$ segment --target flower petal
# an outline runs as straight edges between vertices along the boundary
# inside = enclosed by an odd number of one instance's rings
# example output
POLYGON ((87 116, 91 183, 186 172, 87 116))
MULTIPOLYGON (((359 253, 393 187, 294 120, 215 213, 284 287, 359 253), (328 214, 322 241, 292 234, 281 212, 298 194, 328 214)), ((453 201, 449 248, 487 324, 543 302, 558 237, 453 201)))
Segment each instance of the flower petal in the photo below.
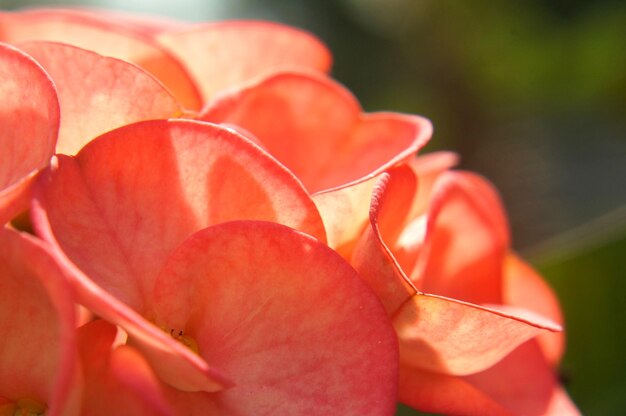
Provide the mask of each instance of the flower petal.
POLYGON ((118 127, 138 121, 152 119, 170 118, 181 114, 182 110, 172 95, 154 78, 135 65, 113 58, 104 57, 96 53, 68 45, 50 42, 28 42, 19 45, 21 49, 28 53, 40 63, 52 78, 57 88, 61 105, 62 118, 57 147, 57 153, 75 154, 87 143, 101 134, 118 127))
POLYGON ((492 415, 559 416, 579 415, 578 411, 558 383, 552 370, 545 361, 535 341, 528 341, 494 366, 482 372, 465 377, 448 376, 405 367, 401 367, 399 400, 422 411, 450 414, 462 414, 470 416, 492 415))
POLYGON ((145 298, 152 290, 153 282, 169 253, 192 233, 212 224, 238 219, 261 219, 285 224, 308 233, 324 241, 325 237, 321 219, 311 198, 291 174, 255 146, 237 134, 210 124, 182 120, 168 121, 163 120, 137 123, 108 133, 91 142, 74 159, 58 155, 58 166, 47 173, 40 182, 41 198, 53 231, 62 248, 73 262, 99 285, 142 314, 145 298))
POLYGON ((429 295, 417 294, 404 304, 393 317, 394 325, 400 341, 401 362, 405 365, 426 370, 459 375, 465 375, 486 369, 500 360, 524 342, 546 331, 560 331, 560 326, 544 318, 532 320, 527 315, 520 317, 447 298, 429 295))
POLYGON ((337 83, 320 75, 290 72, 282 72, 265 78, 254 84, 214 101, 200 117, 204 120, 241 126, 255 136, 266 150, 289 168, 304 184, 311 194, 341 187, 367 179, 411 156, 429 140, 432 130, 430 123, 421 117, 392 113, 362 114, 358 103, 350 93, 337 83))
MULTIPOLYGON (((563 318, 557 297, 545 281, 527 264, 518 256, 512 253, 507 256, 505 264, 504 281, 504 302, 509 305, 521 307, 542 315, 559 324, 563 324, 563 318)), ((565 346, 565 338, 563 333, 549 333, 538 336, 538 341, 548 361, 554 365, 559 362, 563 354, 565 346)))
POLYGON ((326 72, 330 69, 331 59, 329 51, 317 38, 303 31, 279 24, 259 21, 233 21, 226 22, 196 25, 183 31, 165 32, 156 37, 159 41, 184 63, 198 85, 205 103, 219 92, 283 68, 300 68, 326 72))
POLYGON ((85 389, 83 396, 81 414, 94 416, 98 415, 129 414, 174 415, 163 394, 163 387, 150 368, 144 358, 132 348, 127 346, 121 346, 116 348, 112 345, 116 334, 116 327, 103 320, 95 320, 78 329, 81 357, 84 369, 85 389))
POLYGON ((397 397, 397 347, 395 335, 384 310, 375 296, 341 257, 313 238, 278 224, 256 221, 238 221, 217 225, 198 232, 183 243, 164 267, 155 286, 155 320, 161 325, 183 332, 197 341, 200 354, 211 361, 219 362, 234 379, 237 386, 206 398, 218 409, 229 414, 305 414, 309 415, 348 414, 393 414, 397 397))
POLYGON ((60 42, 91 50, 105 56, 109 56, 137 64, 162 82, 174 95, 184 107, 195 110, 201 106, 198 90, 181 64, 144 31, 125 24, 116 24, 88 13, 73 13, 63 9, 34 9, 18 12, 0 12, 0 40, 12 44, 37 40, 60 42))
POLYGON ((22 52, 8 45, 0 43, 0 99, 2 103, 0 110, 0 145, 2 149, 0 153, 0 226, 27 207, 25 195, 28 191, 33 173, 46 166, 54 151, 59 125, 59 105, 54 85, 43 69, 31 58, 22 52))
POLYGON ((59 266, 75 292, 78 301, 98 316, 123 328, 134 341, 134 345, 139 349, 151 364, 153 369, 164 382, 184 391, 217 391, 231 385, 230 380, 195 354, 140 316, 133 310, 97 285, 72 263, 60 248, 51 230, 47 216, 38 199, 34 199, 30 209, 33 223, 41 237, 50 244, 52 257, 59 266))
POLYGON ((41 242, 28 235, 18 233, 6 228, 0 228, 0 293, 4 293, 0 308, 0 330, 4 337, 0 347, 0 397, 14 401, 22 399, 33 399, 48 407, 49 414, 77 414, 78 398, 80 387, 77 376, 78 368, 74 332, 74 302, 67 282, 41 242))
POLYGON ((410 275, 418 288, 422 291, 478 304, 485 303, 502 304, 502 277, 503 263, 509 244, 508 226, 502 206, 492 186, 479 176, 466 172, 445 172, 435 184, 431 205, 427 215, 426 235, 415 270, 410 275))

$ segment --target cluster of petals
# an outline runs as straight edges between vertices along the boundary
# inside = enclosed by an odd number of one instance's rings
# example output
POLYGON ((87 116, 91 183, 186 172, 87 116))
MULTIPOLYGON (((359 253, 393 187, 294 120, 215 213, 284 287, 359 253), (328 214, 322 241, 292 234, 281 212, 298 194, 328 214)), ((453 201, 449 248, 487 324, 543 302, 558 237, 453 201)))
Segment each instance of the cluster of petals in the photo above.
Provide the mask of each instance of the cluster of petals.
POLYGON ((457 156, 446 152, 415 157, 432 135, 431 124, 423 117, 388 112, 364 113, 351 93, 327 75, 332 60, 326 47, 309 33, 274 23, 251 21, 192 24, 107 11, 35 9, 0 13, 0 255, 0 326, 5 337, 0 347, 0 414, 93 415, 127 414, 216 415, 393 415, 398 401, 424 411, 468 415, 522 415, 578 414, 555 375, 564 346, 558 301, 543 280, 511 250, 505 214, 492 186, 476 174, 453 170, 457 156))

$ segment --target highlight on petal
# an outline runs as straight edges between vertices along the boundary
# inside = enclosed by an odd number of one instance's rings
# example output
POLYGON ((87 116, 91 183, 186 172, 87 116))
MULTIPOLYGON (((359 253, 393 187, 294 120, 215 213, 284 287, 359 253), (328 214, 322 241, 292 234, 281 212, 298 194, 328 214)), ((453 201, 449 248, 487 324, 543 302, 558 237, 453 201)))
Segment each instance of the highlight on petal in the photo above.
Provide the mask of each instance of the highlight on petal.
POLYGON ((0 43, 0 99, 2 103, 0 107, 0 149, 0 226, 25 208, 26 196, 34 173, 47 165, 54 151, 59 127, 59 105, 54 85, 44 70, 30 57, 11 46, 0 43))
POLYGON ((235 221, 206 228, 187 239, 172 255, 159 275, 154 294, 154 320, 160 325, 196 341, 200 355, 212 362, 218 362, 236 383, 234 387, 203 398, 205 403, 220 414, 303 414, 311 415, 348 414, 392 415, 397 397, 397 344, 393 329, 377 298, 343 259, 319 241, 282 225, 258 221, 235 221))
POLYGON ((117 331, 116 327, 105 321, 95 320, 78 329, 80 352, 85 382, 85 389, 83 394, 81 414, 94 416, 99 415, 105 416, 119 413, 130 414, 171 415, 175 414, 163 395, 164 387, 156 377, 143 357, 135 350, 128 346, 114 346, 113 342, 117 331))
POLYGON ((522 317, 503 313, 504 312, 437 296, 417 294, 402 306, 393 317, 394 326, 399 338, 402 365, 448 374, 465 375, 484 370, 500 360, 524 342, 546 331, 561 331, 560 326, 544 318, 532 320, 530 314, 522 317))
POLYGON ((580 414, 558 382, 552 369, 544 360, 535 340, 530 340, 518 348, 501 361, 485 371, 464 377, 458 377, 435 373, 402 366, 400 373, 399 400, 419 410, 441 414, 462 414, 470 416, 481 416, 485 415, 504 416, 520 415, 529 416, 572 416, 580 414))
POLYGON ((105 57, 93 52, 69 45, 51 42, 26 42, 18 46, 38 61, 52 78, 58 91, 62 115, 59 137, 56 148, 58 153, 74 155, 87 143, 101 134, 118 127, 141 120, 172 118, 182 113, 182 109, 171 94, 157 80, 137 66, 118 59, 105 57))
POLYGON ((261 76, 287 68, 297 68, 325 72, 329 70, 331 63, 331 54, 322 43, 312 35, 301 30, 279 24, 259 21, 232 21, 197 25, 182 31, 165 32, 157 36, 158 41, 180 59, 186 67, 199 87, 205 104, 218 93, 261 76))
POLYGON ((431 204, 428 212, 424 241, 416 267, 410 276, 421 291, 479 304, 483 303, 502 304, 502 273, 503 263, 509 244, 508 227, 504 211, 497 195, 491 185, 479 176, 468 172, 447 172, 442 175, 434 186, 431 204))
MULTIPOLYGON (((557 297, 545 281, 527 264, 516 254, 511 253, 507 256, 504 266, 504 303, 510 305, 524 308, 546 317, 559 324, 563 324, 563 317, 557 297)), ((548 361, 555 365, 561 360, 565 347, 565 337, 563 333, 541 334, 537 339, 548 361)))
POLYGON ((314 203, 298 181, 283 167, 257 147, 236 133, 207 123, 179 120, 153 120, 129 125, 103 135, 88 144, 75 158, 59 155, 57 165, 46 172, 38 183, 39 198, 47 213, 54 236, 70 259, 93 280, 116 297, 141 313, 145 307, 145 298, 152 289, 154 279, 168 255, 189 235, 212 224, 239 219, 257 219, 281 223, 326 241, 323 224, 314 203))
POLYGON ((430 121, 420 117, 394 113, 382 113, 363 114, 356 99, 343 87, 323 75, 292 72, 281 72, 261 79, 256 83, 215 100, 199 117, 203 120, 240 126, 255 136, 266 150, 292 171, 304 184, 311 194, 342 187, 368 179, 401 161, 408 159, 428 141, 432 132, 430 121))
POLYGON ((198 90, 185 69, 176 58, 157 43, 152 36, 128 24, 117 24, 89 13, 73 13, 63 9, 34 9, 17 12, 0 12, 0 41, 13 44, 28 41, 49 41, 65 43, 93 51, 99 54, 116 58, 137 64, 162 82, 184 107, 193 110, 199 109, 201 105, 198 90))
POLYGON ((0 306, 0 330, 4 336, 0 346, 0 397, 6 400, 7 409, 34 409, 47 410, 50 414, 77 415, 80 390, 78 375, 78 364, 74 333, 74 305, 70 289, 67 282, 41 242, 28 235, 19 233, 7 228, 0 228, 0 292, 3 296, 0 306))

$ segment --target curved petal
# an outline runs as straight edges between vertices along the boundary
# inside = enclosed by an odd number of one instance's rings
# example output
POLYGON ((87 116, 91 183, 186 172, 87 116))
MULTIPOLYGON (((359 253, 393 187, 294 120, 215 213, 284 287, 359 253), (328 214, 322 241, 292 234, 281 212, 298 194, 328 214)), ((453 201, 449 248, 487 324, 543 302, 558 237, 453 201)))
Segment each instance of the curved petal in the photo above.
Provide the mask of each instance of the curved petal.
POLYGON ((310 415, 347 414, 392 415, 397 397, 397 344, 393 329, 379 301, 344 260, 326 246, 304 234, 277 224, 257 221, 237 221, 213 226, 196 233, 182 244, 170 258, 161 273, 155 286, 155 321, 176 333, 193 338, 197 342, 199 354, 211 361, 219 362, 236 382, 233 388, 205 397, 220 414, 304 414, 310 415))
POLYGON ((166 400, 163 393, 164 389, 142 356, 129 346, 112 347, 116 332, 116 327, 103 320, 95 320, 78 329, 81 360, 83 365, 85 381, 85 390, 83 394, 81 414, 87 416, 119 414, 129 414, 171 415, 175 414, 166 400))
POLYGON ((74 329, 74 303, 68 283, 41 242, 28 235, 18 233, 6 228, 0 228, 0 293, 4 293, 0 308, 0 330, 5 335, 0 347, 0 397, 14 401, 25 399, 35 400, 46 407, 49 415, 78 415, 78 398, 81 390, 77 376, 78 366, 74 329))
POLYGON ((201 105, 198 90, 185 69, 176 58, 159 45, 151 36, 129 25, 110 23, 114 20, 106 20, 88 13, 69 13, 63 9, 34 9, 18 12, 0 12, 0 41, 14 44, 29 41, 49 41, 65 43, 93 51, 105 56, 109 56, 137 64, 162 82, 174 95, 182 105, 196 111, 201 105))
POLYGON ((0 107, 0 146, 2 150, 0 154, 0 224, 3 224, 26 207, 24 196, 28 191, 31 181, 28 177, 47 165, 54 152, 59 125, 59 105, 54 85, 43 69, 30 57, 11 46, 0 43, 0 99, 2 103, 0 107))
POLYGON ((330 69, 331 61, 330 53, 322 43, 312 35, 300 30, 279 24, 259 21, 233 21, 226 22, 196 25, 182 31, 165 32, 157 36, 158 41, 167 48, 184 63, 198 85, 205 103, 222 91, 283 68, 300 68, 326 72, 330 69))
POLYGON ((391 113, 361 114, 361 109, 355 98, 341 86, 330 79, 319 75, 290 72, 282 72, 263 79, 257 83, 222 97, 211 104, 200 117, 204 120, 241 126, 256 137, 267 151, 288 167, 304 184, 311 194, 342 187, 370 178, 401 161, 407 159, 420 149, 430 138, 432 131, 431 123, 422 117, 391 113))
POLYGON ((52 78, 57 88, 63 116, 56 149, 58 153, 75 154, 88 142, 103 133, 133 122, 151 119, 161 119, 175 117, 183 112, 172 95, 154 78, 135 65, 113 58, 105 57, 93 52, 68 45, 50 42, 27 42, 19 45, 21 49, 28 53, 40 63, 52 78))
POLYGON ((386 243, 395 241, 402 230, 416 190, 417 179, 411 169, 406 166, 400 166, 383 173, 378 181, 371 200, 370 214, 370 223, 356 245, 352 254, 351 263, 382 301, 390 315, 394 313, 409 299, 418 292, 403 270, 403 256, 386 243))
MULTIPOLYGON (((545 281, 527 264, 516 254, 510 253, 507 257, 504 267, 504 304, 521 307, 542 315, 559 324, 563 324, 563 317, 557 297, 545 281)), ((547 359, 551 364, 556 365, 562 357, 565 347, 565 337, 563 333, 556 333, 552 334, 542 334, 537 339, 547 359)))
POLYGON ((417 294, 404 304, 392 318, 400 343, 401 361, 403 365, 431 371, 460 375, 472 374, 490 367, 526 341, 546 331, 561 331, 559 325, 539 316, 524 315, 520 317, 500 311, 437 296, 417 294))
POLYGON ((69 281, 78 301, 98 316, 123 328, 134 341, 135 346, 140 349, 154 370, 163 381, 183 391, 217 391, 232 384, 226 377, 179 343, 140 316, 133 310, 98 286, 73 264, 60 248, 50 228, 46 212, 42 207, 39 200, 35 197, 30 210, 33 224, 42 238, 50 244, 51 248, 50 252, 55 262, 60 267, 65 278, 69 281))
POLYGON ((416 285, 422 291, 478 304, 485 303, 502 304, 502 277, 503 263, 509 244, 508 227, 503 209, 498 197, 491 185, 479 176, 466 172, 447 172, 442 175, 434 186, 432 200, 427 216, 426 232, 416 267, 409 275, 416 285))
POLYGON ((308 233, 324 241, 325 237, 322 221, 311 198, 292 175, 257 147, 233 132, 210 124, 180 120, 168 121, 162 120, 143 122, 127 126, 103 135, 90 143, 74 159, 58 155, 58 165, 46 173, 39 183, 41 199, 56 238, 70 259, 94 281, 140 313, 145 309, 145 297, 150 293, 159 270, 170 252, 192 233, 213 224, 238 219, 261 219, 285 224, 308 233))
POLYGON ((515 416, 571 416, 580 415, 578 410, 558 383, 550 367, 545 361, 535 341, 530 341, 521 346, 500 362, 485 371, 465 377, 458 377, 433 373, 405 367, 400 369, 400 387, 399 400, 421 411, 449 414, 461 414, 471 416, 515 416))
POLYGON ((422 154, 408 161, 408 165, 419 179, 419 188, 413 201, 409 218, 415 218, 426 213, 427 209, 432 197, 432 192, 434 185, 439 177, 445 172, 457 165, 459 161, 459 157, 456 153, 447 151, 438 151, 433 153, 422 154))

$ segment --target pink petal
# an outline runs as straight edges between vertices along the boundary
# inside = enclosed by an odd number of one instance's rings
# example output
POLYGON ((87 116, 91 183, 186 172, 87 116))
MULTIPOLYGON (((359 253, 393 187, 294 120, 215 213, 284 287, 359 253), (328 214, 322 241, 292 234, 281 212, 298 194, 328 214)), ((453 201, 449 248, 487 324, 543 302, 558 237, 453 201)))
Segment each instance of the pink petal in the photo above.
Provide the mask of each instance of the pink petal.
POLYGON ((395 409, 397 373, 397 346, 392 327, 379 301, 341 257, 313 238, 278 224, 256 221, 238 221, 210 227, 195 234, 183 243, 164 267, 155 286, 155 322, 194 338, 203 357, 219 363, 235 379, 235 387, 205 398, 221 414, 302 414, 313 415, 346 414, 391 415, 395 409))
POLYGON ((140 316, 136 312, 102 289, 90 279, 71 262, 60 248, 51 231, 46 212, 42 208, 40 202, 35 198, 31 207, 32 220, 39 233, 51 246, 51 254, 75 292, 77 300, 98 316, 122 327, 151 364, 154 371, 165 382, 179 389, 186 391, 217 391, 231 385, 230 381, 213 367, 159 329, 140 316))
POLYGON ((25 201, 31 181, 29 177, 37 171, 47 165, 54 151, 59 125, 59 105, 54 85, 42 68, 31 58, 22 52, 8 45, 0 44, 0 98, 2 102, 0 109, 0 146, 2 150, 0 154, 0 226, 27 207, 25 201))
POLYGON ((104 321, 98 320, 79 328, 79 338, 85 381, 85 390, 83 394, 81 414, 87 416, 121 414, 127 414, 174 415, 164 396, 164 388, 154 374, 143 357, 132 348, 127 346, 114 348, 112 344, 116 333, 116 327, 104 321))
POLYGON ((58 156, 58 166, 48 172, 40 182, 41 201, 47 211, 52 229, 62 248, 73 262, 100 286, 141 313, 145 308, 145 298, 152 290, 153 282, 168 254, 190 234, 212 224, 238 219, 261 219, 285 224, 325 240, 323 225, 311 198, 291 174, 255 146, 237 134, 210 124, 190 121, 163 121, 137 123, 115 130, 93 141, 74 158, 58 156))
POLYGON ((219 92, 249 81, 259 76, 268 74, 283 68, 299 68, 326 72, 330 69, 331 61, 330 53, 320 41, 310 34, 294 28, 274 23, 255 21, 232 21, 226 22, 196 25, 186 30, 163 33, 156 38, 184 63, 199 87, 205 104, 219 92))
POLYGON ((393 317, 394 325, 400 341, 401 362, 405 365, 426 370, 459 375, 469 374, 486 369, 500 360, 524 342, 546 331, 560 331, 560 326, 542 318, 531 320, 527 314, 521 317, 495 310, 436 296, 418 294, 413 297, 400 308, 393 317))
MULTIPOLYGON (((522 307, 542 315, 560 324, 564 322, 557 297, 552 290, 536 271, 535 271, 519 257, 514 254, 509 254, 505 263, 504 280, 504 303, 512 305, 522 307)), ((552 334, 543 334, 538 337, 538 341, 548 361, 553 364, 558 364, 563 354, 565 346, 565 338, 563 333, 554 333, 552 334)))
POLYGON ((497 415, 558 416, 578 415, 579 413, 557 381, 549 365, 545 362, 539 349, 533 340, 521 346, 499 363, 487 370, 467 377, 457 377, 431 373, 405 367, 401 368, 399 400, 422 411, 450 414, 462 414, 470 416, 497 415))
POLYGON ((186 108, 195 110, 200 107, 199 93, 190 77, 178 60, 153 40, 152 36, 127 24, 114 24, 104 19, 85 13, 69 13, 61 9, 43 9, 9 13, 5 12, 0 13, 0 40, 12 44, 28 41, 52 41, 65 43, 93 51, 105 56, 109 56, 137 64, 162 82, 186 108))
POLYGON ((6 228, 0 228, 0 293, 4 293, 0 308, 0 329, 4 338, 0 346, 0 397, 14 401, 27 398, 36 400, 48 408, 48 415, 68 415, 77 414, 79 385, 74 333, 74 305, 70 289, 67 282, 41 242, 25 234, 21 234, 6 228))
POLYGON ((48 42, 29 42, 19 45, 21 49, 27 52, 41 64, 53 79, 58 91, 63 116, 57 146, 57 153, 75 154, 89 141, 101 134, 130 123, 143 120, 175 117, 181 114, 182 110, 174 98, 158 81, 136 66, 117 59, 104 57, 93 52, 67 45, 48 42))
POLYGON ((391 113, 362 114, 358 103, 350 93, 334 81, 320 75, 286 72, 282 72, 268 77, 255 84, 222 97, 211 104, 200 117, 204 120, 240 126, 255 136, 266 150, 289 168, 304 184, 311 194, 345 186, 368 179, 412 155, 429 140, 432 130, 430 123, 425 119, 415 116, 391 113))
POLYGON ((416 269, 411 274, 419 289, 426 292, 474 303, 502 303, 502 267, 509 243, 508 227, 502 206, 492 186, 479 176, 464 172, 445 172, 436 183, 428 215, 426 234, 416 269))
POLYGON ((410 218, 415 218, 425 213, 431 200, 433 187, 439 177, 445 172, 457 165, 459 161, 459 156, 453 152, 443 151, 439 151, 431 153, 422 154, 415 158, 409 160, 408 164, 418 178, 419 188, 412 205, 410 218))

